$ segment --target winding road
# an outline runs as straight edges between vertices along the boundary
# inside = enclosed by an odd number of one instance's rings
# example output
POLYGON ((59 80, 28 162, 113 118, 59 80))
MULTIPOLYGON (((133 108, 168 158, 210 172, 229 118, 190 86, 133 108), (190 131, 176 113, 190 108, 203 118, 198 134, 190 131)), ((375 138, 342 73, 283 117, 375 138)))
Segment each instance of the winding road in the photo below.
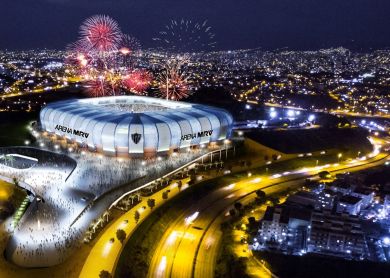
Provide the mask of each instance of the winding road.
POLYGON ((389 155, 385 153, 379 153, 369 159, 340 164, 327 165, 267 176, 258 176, 249 178, 216 190, 206 196, 183 211, 181 215, 167 230, 158 242, 149 270, 148 277, 213 277, 222 234, 220 230, 220 225, 225 219, 235 202, 239 201, 244 204, 254 198, 256 190, 261 189, 268 195, 290 187, 302 185, 308 177, 316 176, 318 172, 326 170, 335 174, 339 173, 359 171, 384 164, 389 159, 389 155), (198 216, 189 224, 184 218, 198 216))

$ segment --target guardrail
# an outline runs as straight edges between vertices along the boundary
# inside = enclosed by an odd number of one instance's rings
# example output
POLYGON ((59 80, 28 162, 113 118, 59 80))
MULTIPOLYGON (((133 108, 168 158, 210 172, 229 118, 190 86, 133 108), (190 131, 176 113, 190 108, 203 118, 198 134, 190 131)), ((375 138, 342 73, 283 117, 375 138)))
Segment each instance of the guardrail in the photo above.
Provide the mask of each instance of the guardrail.
POLYGON ((199 161, 203 160, 209 156, 213 156, 214 154, 221 153, 221 151, 229 150, 233 147, 230 145, 225 149, 217 150, 210 152, 209 152, 182 166, 166 174, 159 178, 149 182, 141 186, 127 192, 118 198, 110 205, 109 209, 110 209, 117 204, 120 200, 129 195, 133 193, 149 186, 156 182, 159 179, 164 179, 175 174, 179 172, 183 169, 188 167, 198 162, 199 161))

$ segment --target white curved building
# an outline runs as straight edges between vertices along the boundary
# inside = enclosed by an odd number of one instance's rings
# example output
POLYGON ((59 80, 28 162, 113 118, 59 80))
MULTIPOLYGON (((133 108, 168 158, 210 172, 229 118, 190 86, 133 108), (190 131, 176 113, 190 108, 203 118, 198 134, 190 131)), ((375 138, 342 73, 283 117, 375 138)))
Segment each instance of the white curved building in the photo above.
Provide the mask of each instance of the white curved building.
POLYGON ((154 155, 160 153, 165 153, 179 149, 197 145, 220 141, 229 138, 232 129, 233 119, 229 113, 222 109, 203 105, 164 100, 155 98, 136 96, 119 96, 115 97, 108 97, 88 99, 62 101, 49 104, 40 111, 40 123, 43 130, 77 143, 93 150, 101 151, 107 155, 132 156, 154 155))

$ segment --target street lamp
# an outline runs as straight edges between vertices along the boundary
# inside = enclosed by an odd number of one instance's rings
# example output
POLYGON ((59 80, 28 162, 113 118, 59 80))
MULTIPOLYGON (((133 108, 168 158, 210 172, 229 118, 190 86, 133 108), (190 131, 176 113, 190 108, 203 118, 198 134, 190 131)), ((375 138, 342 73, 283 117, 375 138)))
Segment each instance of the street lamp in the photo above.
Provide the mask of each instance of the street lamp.
POLYGON ((340 158, 342 157, 342 153, 339 153, 338 156, 338 162, 340 162, 340 158))
POLYGON ((231 142, 227 139, 224 140, 224 145, 226 157, 225 159, 227 159, 228 155, 227 150, 227 145, 231 142))

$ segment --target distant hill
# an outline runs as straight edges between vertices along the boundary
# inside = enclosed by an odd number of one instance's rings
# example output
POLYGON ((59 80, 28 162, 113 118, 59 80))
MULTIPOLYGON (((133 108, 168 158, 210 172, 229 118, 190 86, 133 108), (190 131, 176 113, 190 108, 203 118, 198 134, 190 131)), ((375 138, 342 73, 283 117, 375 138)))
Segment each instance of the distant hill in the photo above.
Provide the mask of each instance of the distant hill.
POLYGON ((339 149, 345 151, 360 151, 364 153, 372 150, 372 146, 367 138, 368 134, 365 130, 358 128, 344 128, 340 129, 336 128, 319 128, 317 129, 290 130, 276 131, 275 130, 269 131, 265 130, 255 131, 246 134, 247 137, 269 147, 280 151, 284 153, 304 153, 332 149, 339 149))
POLYGON ((196 92, 185 100, 187 102, 203 104, 209 105, 226 109, 235 116, 238 111, 242 110, 242 104, 237 101, 231 96, 229 92, 222 88, 204 88, 196 92))

